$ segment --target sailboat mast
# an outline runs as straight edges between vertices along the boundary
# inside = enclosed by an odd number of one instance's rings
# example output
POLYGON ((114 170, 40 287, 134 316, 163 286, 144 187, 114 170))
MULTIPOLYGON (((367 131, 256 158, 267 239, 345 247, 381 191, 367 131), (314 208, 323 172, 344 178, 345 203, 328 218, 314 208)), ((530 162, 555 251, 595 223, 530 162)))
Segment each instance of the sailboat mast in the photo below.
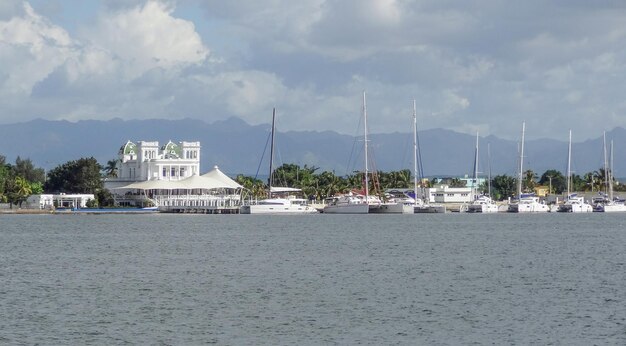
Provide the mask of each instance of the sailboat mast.
POLYGON ((413 100, 413 136, 414 158, 414 200, 414 204, 417 205, 417 191, 418 182, 417 159, 417 132, 416 109, 416 102, 417 101, 413 100))
POLYGON ((518 186, 518 198, 521 198, 522 193, 522 189, 523 167, 524 150, 525 130, 525 122, 523 122, 522 129, 521 143, 520 152, 519 165, 518 186))
POLYGON ((607 153, 606 142, 606 132, 603 132, 603 142, 604 162, 604 176, 605 182, 604 180, 605 186, 605 192, 608 197, 609 191, 609 183, 608 174, 609 174, 607 153))
POLYGON ((609 181, 609 197, 610 201, 613 201, 613 161, 614 157, 613 144, 613 140, 611 140, 610 145, 610 158, 609 175, 608 173, 609 181))
POLYGON ((487 146, 488 165, 488 195, 490 199, 491 197, 491 170, 490 147, 490 143, 488 143, 487 146))
POLYGON ((274 145, 275 123, 275 119, 276 111, 274 107, 273 109, 272 120, 271 134, 270 155, 269 171, 268 186, 268 197, 271 198, 271 188, 273 185, 273 169, 274 149, 274 145))
POLYGON ((474 169, 473 176, 473 180, 471 192, 472 195, 471 198, 473 201, 476 197, 477 193, 477 187, 476 187, 478 176, 478 163, 479 135, 478 130, 476 136, 475 152, 474 169))
POLYGON ((366 103, 365 90, 363 93, 363 107, 364 129, 364 154, 365 186, 365 193, 366 201, 368 201, 369 193, 369 182, 368 177, 369 173, 368 166, 368 154, 367 121, 367 112, 366 103))
POLYGON ((569 132, 569 138, 568 153, 568 157, 567 178, 567 197, 568 199, 571 193, 571 175, 572 177, 571 168, 571 161, 572 141, 572 133, 570 129, 569 132))

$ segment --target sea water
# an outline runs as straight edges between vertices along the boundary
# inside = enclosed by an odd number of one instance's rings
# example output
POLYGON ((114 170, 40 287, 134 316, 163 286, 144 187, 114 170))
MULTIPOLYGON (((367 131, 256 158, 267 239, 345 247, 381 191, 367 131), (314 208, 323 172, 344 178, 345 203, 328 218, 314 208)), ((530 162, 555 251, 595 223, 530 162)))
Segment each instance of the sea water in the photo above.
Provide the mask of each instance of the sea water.
POLYGON ((626 344, 626 215, 615 214, 477 215, 467 214, 266 216, 258 215, 0 215, 0 344, 160 344, 171 345, 216 343, 232 345, 377 344, 443 345, 452 344, 626 344))

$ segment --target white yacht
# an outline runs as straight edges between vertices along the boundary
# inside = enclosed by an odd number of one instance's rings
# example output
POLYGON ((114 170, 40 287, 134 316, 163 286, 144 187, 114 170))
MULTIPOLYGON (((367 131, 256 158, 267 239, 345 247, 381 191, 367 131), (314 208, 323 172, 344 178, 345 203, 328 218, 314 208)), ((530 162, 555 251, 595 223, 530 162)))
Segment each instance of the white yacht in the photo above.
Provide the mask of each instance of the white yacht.
POLYGON ((518 199, 512 203, 509 204, 507 212, 516 213, 538 213, 549 212, 550 210, 549 206, 543 202, 541 202, 539 198, 533 194, 522 194, 523 162, 525 127, 525 122, 523 122, 519 161, 518 184, 518 199))
POLYGON ((472 213, 498 213, 498 205, 490 198, 491 190, 491 178, 489 174, 488 181, 488 192, 489 196, 485 195, 479 195, 477 192, 478 171, 479 135, 477 131, 476 138, 475 150, 474 169, 473 184, 471 192, 472 198, 472 202, 468 205, 465 206, 465 212, 472 213))
POLYGON ((273 187, 273 162, 275 123, 276 111, 274 107, 272 118, 270 157, 269 171, 270 175, 268 182, 269 187, 268 192, 268 198, 257 201, 250 201, 246 204, 242 205, 239 209, 240 214, 299 214, 318 213, 317 209, 309 205, 307 200, 300 197, 302 191, 296 188, 282 187, 273 187))
POLYGON ((559 205, 557 212, 565 212, 582 213, 593 212, 593 207, 589 204, 584 201, 584 197, 581 197, 574 193, 575 194, 569 194, 567 198, 563 204, 559 205))
POLYGON ((387 208, 381 209, 382 201, 376 196, 369 195, 369 178, 368 155, 368 140, 367 113, 365 93, 363 91, 363 102, 362 106, 364 133, 364 172, 363 193, 351 193, 344 195, 333 197, 327 199, 328 202, 323 209, 322 213, 349 214, 386 213, 396 213, 396 208, 395 203, 387 204, 387 208))
POLYGON ((540 201, 539 197, 538 197, 533 194, 522 194, 516 202, 509 204, 508 208, 508 212, 517 213, 536 213, 549 212, 550 210, 548 205, 540 201))
POLYGON ((603 142, 604 150, 604 159, 605 185, 606 191, 601 199, 597 201, 593 209, 595 212, 626 212, 626 204, 624 200, 613 196, 613 141, 611 141, 610 152, 610 164, 607 157, 606 142, 606 133, 604 133, 604 138, 603 142))
POLYGON ((572 135, 570 129, 569 134, 568 159, 567 176, 567 197, 563 204, 558 206, 557 212, 562 212, 585 213, 593 211, 593 207, 589 204, 585 202, 584 197, 580 197, 576 194, 570 192, 572 183, 571 174, 571 161, 572 135))
POLYGON ((326 204, 323 209, 323 213, 330 214, 367 214, 370 212, 370 208, 375 208, 381 205, 380 200, 372 197, 366 198, 366 196, 359 194, 353 194, 352 192, 347 194, 331 197, 326 199, 326 204))
POLYGON ((240 214, 297 214, 318 213, 317 209, 310 205, 307 200, 296 195, 295 193, 301 193, 301 189, 277 187, 271 187, 272 195, 279 194, 282 196, 278 198, 271 198, 260 200, 255 203, 246 204, 240 207, 240 214))
POLYGON ((498 206, 489 196, 483 195, 479 195, 473 202, 467 206, 466 212, 471 213, 498 213, 498 206))
POLYGON ((446 213, 446 206, 437 204, 433 205, 423 202, 426 198, 423 186, 421 188, 422 199, 418 197, 418 187, 417 178, 418 176, 423 177, 423 167, 421 163, 421 153, 420 151, 419 166, 419 172, 418 169, 418 152, 419 150, 417 128, 416 105, 416 101, 413 99, 413 136, 414 156, 413 160, 414 164, 414 179, 413 202, 413 213, 417 214, 426 213, 446 213))

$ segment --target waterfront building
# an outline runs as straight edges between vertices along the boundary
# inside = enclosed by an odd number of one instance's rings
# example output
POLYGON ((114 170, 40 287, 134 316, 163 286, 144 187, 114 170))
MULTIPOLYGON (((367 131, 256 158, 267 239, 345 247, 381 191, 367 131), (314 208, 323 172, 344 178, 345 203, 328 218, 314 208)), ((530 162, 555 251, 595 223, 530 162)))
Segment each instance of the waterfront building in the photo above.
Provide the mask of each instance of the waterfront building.
POLYGON ((159 148, 158 142, 139 141, 135 144, 129 140, 118 152, 118 177, 105 179, 105 187, 112 191, 117 205, 126 206, 157 207, 159 211, 170 212, 213 213, 237 213, 241 204, 243 187, 223 173, 216 166, 208 173, 200 176, 200 142, 180 142, 176 144, 171 141, 159 148))
POLYGON ((120 187, 135 182, 154 180, 163 180, 176 181, 200 174, 200 142, 184 142, 174 143, 170 141, 166 144, 160 147, 158 141, 139 141, 136 143, 129 141, 118 150, 117 171, 117 176, 105 179, 105 188, 112 189, 120 187))
POLYGON ((472 201, 471 196, 471 187, 450 187, 447 185, 439 185, 434 187, 426 189, 429 203, 468 203, 472 201))
POLYGON ((87 203, 91 200, 95 200, 94 194, 68 194, 63 193, 59 194, 40 194, 30 195, 25 202, 25 208, 30 209, 44 209, 67 208, 87 208, 87 203))

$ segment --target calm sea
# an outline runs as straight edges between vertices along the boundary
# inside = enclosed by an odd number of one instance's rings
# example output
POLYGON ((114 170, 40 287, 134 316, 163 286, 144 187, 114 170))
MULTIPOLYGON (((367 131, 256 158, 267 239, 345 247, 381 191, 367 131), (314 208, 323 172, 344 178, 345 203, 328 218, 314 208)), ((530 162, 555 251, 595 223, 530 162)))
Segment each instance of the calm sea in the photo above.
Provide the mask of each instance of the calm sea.
POLYGON ((562 344, 567 345, 626 344, 626 214, 475 215, 469 214, 422 215, 319 215, 297 216, 215 215, 0 215, 0 344, 80 345, 85 344, 141 344, 192 345, 212 343, 232 345, 407 344, 416 345, 479 344, 562 344))

